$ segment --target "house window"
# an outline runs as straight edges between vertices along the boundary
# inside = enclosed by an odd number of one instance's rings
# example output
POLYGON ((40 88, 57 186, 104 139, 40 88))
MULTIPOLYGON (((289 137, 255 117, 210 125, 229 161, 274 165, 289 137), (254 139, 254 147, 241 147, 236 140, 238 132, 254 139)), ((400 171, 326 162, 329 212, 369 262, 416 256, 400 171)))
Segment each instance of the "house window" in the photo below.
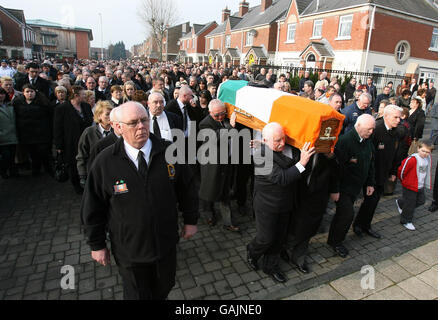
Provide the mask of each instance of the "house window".
POLYGON ((194 50, 195 46, 195 40, 193 37, 192 42, 192 47, 194 50))
POLYGON ((314 38, 318 38, 322 37, 322 32, 323 20, 315 20, 314 22, 313 33, 312 37, 314 38))
POLYGON ((351 38, 351 34, 353 18, 353 15, 347 15, 349 16, 344 16, 340 17, 339 27, 338 34, 338 38, 351 38))
POLYGON ((294 42, 295 40, 296 24, 290 24, 288 25, 287 38, 287 42, 294 42))
POLYGON ((438 50, 438 28, 434 28, 433 31, 431 43, 431 49, 433 49, 438 50))
POLYGON ((253 44, 254 35, 252 35, 254 34, 250 31, 246 33, 246 46, 252 46, 253 44))
POLYGON ((408 42, 403 40, 397 44, 395 51, 395 56, 397 63, 402 64, 403 64, 409 59, 410 55, 410 46, 408 42))
POLYGON ((230 48, 231 46, 231 37, 229 34, 227 37, 226 35, 225 46, 226 48, 230 48))
POLYGON ((44 35, 42 36, 43 44, 43 45, 54 46, 58 45, 57 44, 56 37, 52 36, 44 35))
POLYGON ((214 40, 212 37, 210 40, 210 49, 212 50, 214 47, 214 40))

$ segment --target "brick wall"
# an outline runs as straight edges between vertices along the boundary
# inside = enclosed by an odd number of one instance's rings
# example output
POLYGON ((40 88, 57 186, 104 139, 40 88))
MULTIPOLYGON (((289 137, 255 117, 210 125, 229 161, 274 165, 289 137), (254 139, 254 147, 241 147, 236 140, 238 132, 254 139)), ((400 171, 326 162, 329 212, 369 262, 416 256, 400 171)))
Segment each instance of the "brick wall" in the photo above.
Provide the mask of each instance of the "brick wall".
POLYGON ((77 58, 80 59, 88 59, 90 58, 89 53, 90 44, 89 43, 88 33, 87 32, 83 32, 77 31, 76 34, 76 42, 77 58))
POLYGON ((0 12, 0 18, 2 30, 2 34, 3 40, 0 45, 6 46, 23 47, 23 43, 21 27, 8 16, 1 11, 0 12))
POLYGON ((408 41, 411 47, 411 57, 432 60, 438 60, 438 52, 434 52, 429 50, 432 38, 433 26, 428 25, 412 21, 381 13, 376 13, 375 20, 375 30, 373 31, 370 49, 372 51, 394 54, 397 45, 399 41, 404 40, 408 41))

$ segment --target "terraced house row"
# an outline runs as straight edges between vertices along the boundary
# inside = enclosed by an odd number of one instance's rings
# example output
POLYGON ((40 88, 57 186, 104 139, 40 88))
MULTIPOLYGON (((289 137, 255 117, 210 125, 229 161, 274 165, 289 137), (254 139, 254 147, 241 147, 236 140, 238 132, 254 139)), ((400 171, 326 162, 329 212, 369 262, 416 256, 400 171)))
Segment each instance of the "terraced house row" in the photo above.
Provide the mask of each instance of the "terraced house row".
POLYGON ((247 0, 243 0, 239 5, 239 10, 231 15, 231 9, 225 8, 222 12, 221 23, 211 22, 204 24, 194 24, 190 31, 179 39, 179 52, 177 59, 182 62, 207 62, 211 64, 229 63, 233 65, 248 64, 269 64, 324 68, 336 70, 344 70, 398 74, 418 74, 424 80, 438 79, 438 0, 262 0, 260 5, 251 7, 247 0))

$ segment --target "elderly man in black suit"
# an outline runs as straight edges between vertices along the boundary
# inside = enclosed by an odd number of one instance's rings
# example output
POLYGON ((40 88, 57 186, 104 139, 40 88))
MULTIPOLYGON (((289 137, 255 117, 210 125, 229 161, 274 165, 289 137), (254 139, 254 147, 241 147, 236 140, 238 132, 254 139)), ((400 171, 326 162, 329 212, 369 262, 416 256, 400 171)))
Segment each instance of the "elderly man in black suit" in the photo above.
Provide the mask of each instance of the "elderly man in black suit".
POLYGON ((199 160, 201 163, 201 183, 199 197, 209 204, 209 211, 207 208, 208 217, 207 217, 209 225, 215 225, 218 218, 213 208, 213 203, 218 202, 220 207, 224 228, 229 231, 236 232, 241 231, 237 226, 231 210, 230 201, 230 192, 232 184, 233 172, 234 167, 231 163, 230 152, 229 148, 223 151, 221 147, 224 139, 229 140, 230 136, 229 131, 236 127, 235 115, 229 119, 226 118, 227 112, 225 105, 219 100, 215 99, 209 103, 209 115, 202 120, 199 126, 202 134, 204 129, 214 133, 217 141, 210 141, 210 136, 204 136, 204 146, 210 146, 215 148, 216 154, 216 158, 211 154, 212 149, 207 147, 199 160), (226 163, 221 162, 222 159, 227 159, 226 163), (209 161, 203 160, 204 155, 209 161), (225 156, 222 152, 228 152, 225 156))
POLYGON ((168 111, 164 111, 164 105, 165 99, 160 93, 154 92, 149 95, 148 102, 150 120, 150 130, 156 137, 170 141, 174 140, 173 139, 171 130, 176 129, 183 130, 183 125, 181 117, 173 113, 168 111))
POLYGON ((285 147, 285 132, 279 123, 270 123, 263 130, 263 144, 254 153, 255 173, 255 180, 253 205, 256 217, 256 237, 247 247, 247 263, 251 269, 258 270, 258 261, 263 255, 263 271, 278 282, 286 282, 287 278, 281 271, 279 267, 280 252, 286 240, 288 226, 294 206, 294 186, 305 170, 310 158, 315 152, 315 148, 310 148, 310 143, 306 143, 301 151, 299 163, 283 154, 285 147))
POLYGON ((200 118, 200 113, 198 108, 192 106, 191 102, 194 96, 192 91, 189 86, 185 85, 180 88, 179 95, 178 99, 172 100, 166 105, 165 110, 173 113, 181 117, 183 121, 182 125, 185 137, 188 137, 191 133, 190 121, 194 121, 197 125, 200 118))

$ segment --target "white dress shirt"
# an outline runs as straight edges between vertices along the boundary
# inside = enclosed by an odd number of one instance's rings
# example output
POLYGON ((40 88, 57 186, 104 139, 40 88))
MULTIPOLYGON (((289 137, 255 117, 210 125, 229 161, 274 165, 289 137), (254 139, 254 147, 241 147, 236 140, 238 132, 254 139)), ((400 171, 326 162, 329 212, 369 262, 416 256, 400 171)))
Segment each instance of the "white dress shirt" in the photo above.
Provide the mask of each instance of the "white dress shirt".
POLYGON ((139 151, 142 151, 147 164, 149 165, 150 155, 152 147, 152 143, 150 139, 148 139, 148 140, 144 146, 139 150, 129 145, 125 140, 124 143, 126 153, 131 161, 134 163, 138 171, 138 155, 139 151))
MULTIPOLYGON (((190 128, 190 118, 188 114, 188 110, 186 110, 187 112, 187 128, 185 132, 185 137, 187 137, 189 136, 191 131, 190 128)), ((184 108, 185 106, 178 98, 177 101, 183 116, 183 122, 184 120, 184 108)))
MULTIPOLYGON (((173 142, 170 125, 166 114, 164 111, 157 117, 157 121, 160 129, 161 137, 161 138, 171 142, 173 142)), ((154 115, 150 115, 150 132, 155 133, 153 129, 153 125, 154 121, 153 119, 154 115)))

